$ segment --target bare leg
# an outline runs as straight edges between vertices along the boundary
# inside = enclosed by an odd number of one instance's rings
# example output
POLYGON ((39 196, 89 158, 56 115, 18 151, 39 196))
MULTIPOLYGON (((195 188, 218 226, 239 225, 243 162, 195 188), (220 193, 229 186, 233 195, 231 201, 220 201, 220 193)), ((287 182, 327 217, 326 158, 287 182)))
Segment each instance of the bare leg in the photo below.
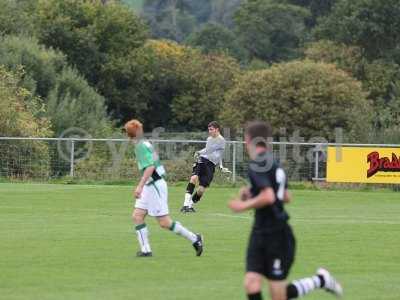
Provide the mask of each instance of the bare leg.
POLYGON ((192 199, 194 203, 195 203, 199 202, 204 193, 205 193, 206 187, 200 186, 199 187, 195 194, 193 195, 192 199))
POLYGON ((286 293, 287 285, 286 281, 282 280, 283 281, 270 281, 272 280, 268 281, 271 298, 273 300, 287 300, 287 295, 286 293))
POLYGON ((133 221, 135 225, 135 229, 137 234, 137 237, 141 250, 142 253, 151 253, 151 249, 148 236, 149 236, 149 233, 147 227, 145 223, 145 218, 147 214, 147 211, 139 208, 135 208, 132 214, 133 221))
POLYGON ((244 286, 247 293, 248 297, 249 300, 262 300, 262 296, 261 294, 263 277, 261 274, 253 272, 247 272, 245 275, 244 282, 244 286))

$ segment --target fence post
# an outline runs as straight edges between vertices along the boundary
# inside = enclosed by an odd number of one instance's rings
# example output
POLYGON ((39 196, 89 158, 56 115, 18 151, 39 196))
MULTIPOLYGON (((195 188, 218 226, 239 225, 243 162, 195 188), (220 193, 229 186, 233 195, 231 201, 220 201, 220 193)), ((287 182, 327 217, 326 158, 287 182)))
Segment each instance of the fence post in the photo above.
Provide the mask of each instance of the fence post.
POLYGON ((318 145, 317 145, 314 150, 315 154, 315 161, 314 178, 315 180, 319 180, 319 153, 320 149, 318 145))
POLYGON ((69 140, 71 141, 70 154, 70 177, 74 177, 74 147, 75 143, 74 140, 69 140))
POLYGON ((233 151, 232 168, 232 181, 234 185, 236 182, 236 142, 233 142, 233 151))

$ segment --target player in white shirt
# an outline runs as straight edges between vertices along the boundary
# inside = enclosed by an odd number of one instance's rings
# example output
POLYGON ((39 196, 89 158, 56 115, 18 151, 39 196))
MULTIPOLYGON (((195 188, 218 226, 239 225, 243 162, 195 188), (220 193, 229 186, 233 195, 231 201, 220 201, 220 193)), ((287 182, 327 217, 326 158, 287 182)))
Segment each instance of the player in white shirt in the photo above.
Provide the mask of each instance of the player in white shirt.
POLYGON ((186 213, 191 212, 195 212, 193 205, 199 201, 203 195, 207 187, 209 187, 213 179, 214 172, 217 165, 221 168, 222 172, 230 172, 225 168, 223 168, 222 163, 225 147, 225 139, 220 133, 220 125, 215 121, 213 121, 208 124, 209 137, 207 138, 206 147, 196 153, 197 160, 194 164, 192 173, 188 184, 186 190, 183 207, 181 208, 181 212, 186 213), (197 182, 199 185, 196 192, 195 189, 197 182))

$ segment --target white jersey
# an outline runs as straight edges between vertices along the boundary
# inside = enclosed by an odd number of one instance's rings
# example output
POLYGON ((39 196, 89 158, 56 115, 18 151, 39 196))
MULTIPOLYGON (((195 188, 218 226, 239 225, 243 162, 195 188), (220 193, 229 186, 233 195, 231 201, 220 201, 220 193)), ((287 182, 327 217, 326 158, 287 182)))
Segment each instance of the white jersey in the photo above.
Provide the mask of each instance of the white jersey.
POLYGON ((220 135, 214 138, 210 136, 207 138, 206 147, 198 152, 201 158, 202 157, 207 159, 210 161, 215 165, 222 164, 222 159, 224 154, 225 146, 225 141, 224 136, 220 135))

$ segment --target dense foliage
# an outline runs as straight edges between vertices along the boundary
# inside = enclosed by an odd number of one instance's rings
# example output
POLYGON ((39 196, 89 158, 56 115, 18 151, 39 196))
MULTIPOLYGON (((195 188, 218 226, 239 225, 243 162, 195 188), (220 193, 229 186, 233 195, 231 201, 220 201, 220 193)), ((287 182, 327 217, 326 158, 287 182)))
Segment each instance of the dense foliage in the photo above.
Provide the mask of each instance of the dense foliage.
POLYGON ((2 135, 24 135, 18 127, 28 118, 35 120, 32 124, 46 120, 46 126, 37 126, 39 131, 27 130, 25 135, 58 135, 68 127, 82 127, 94 136, 108 136, 114 134, 125 121, 133 117, 143 120, 148 130, 158 126, 184 131, 202 130, 211 119, 220 119, 227 126, 237 126, 250 119, 259 118, 268 119, 276 128, 287 127, 288 132, 299 129, 308 137, 315 135, 330 138, 334 127, 341 126, 346 130, 348 139, 369 142, 399 142, 400 110, 400 0, 201 0, 45 0, 0 0, 0 66, 4 79, 0 101, 3 115, 17 105, 23 109, 12 115, 14 123, 2 123, 2 135), (15 124, 15 131, 7 127, 3 124, 15 124))
POLYGON ((371 111, 365 94, 362 90, 360 83, 353 79, 343 71, 339 70, 333 65, 308 61, 295 61, 289 63, 277 64, 266 70, 248 72, 238 79, 236 86, 227 93, 226 102, 222 114, 223 122, 235 128, 240 128, 247 120, 256 119, 268 120, 275 129, 275 133, 279 134, 280 128, 284 128, 289 132, 298 131, 299 135, 307 140, 314 137, 323 137, 333 140, 336 128, 343 128, 347 134, 346 140, 362 140, 366 138, 367 130, 370 119, 371 111))
POLYGON ((306 28, 306 20, 309 16, 309 11, 301 7, 294 5, 275 3, 274 1, 256 0, 252 0, 243 4, 238 10, 235 16, 235 20, 237 25, 237 32, 241 42, 248 51, 252 57, 268 61, 278 61, 296 58, 299 54, 299 48, 301 41, 305 38, 306 28))
POLYGON ((83 128, 92 135, 100 135, 111 131, 111 123, 107 117, 104 98, 95 91, 82 76, 75 70, 68 66, 65 55, 60 52, 49 49, 42 45, 40 45, 36 39, 23 36, 12 36, 8 35, 0 39, 0 64, 11 71, 16 71, 22 68, 23 72, 18 82, 18 86, 25 88, 33 97, 40 98, 42 103, 46 108, 43 114, 50 120, 54 133, 58 135, 68 128, 73 127, 83 128))
MULTIPOLYGON (((37 136, 46 137, 51 136, 50 122, 47 118, 43 117, 44 108, 42 107, 40 99, 36 98, 27 90, 19 86, 20 81, 23 74, 23 70, 18 70, 14 73, 7 71, 4 66, 0 66, 0 136, 17 136, 24 137, 37 136)), ((17 177, 22 178, 41 175, 49 173, 49 150, 47 144, 40 141, 24 141, 16 143, 12 141, 3 141, 0 146, 1 155, 0 170, 2 174, 7 174, 8 177, 17 177), (30 162, 25 164, 23 162, 30 162)))

